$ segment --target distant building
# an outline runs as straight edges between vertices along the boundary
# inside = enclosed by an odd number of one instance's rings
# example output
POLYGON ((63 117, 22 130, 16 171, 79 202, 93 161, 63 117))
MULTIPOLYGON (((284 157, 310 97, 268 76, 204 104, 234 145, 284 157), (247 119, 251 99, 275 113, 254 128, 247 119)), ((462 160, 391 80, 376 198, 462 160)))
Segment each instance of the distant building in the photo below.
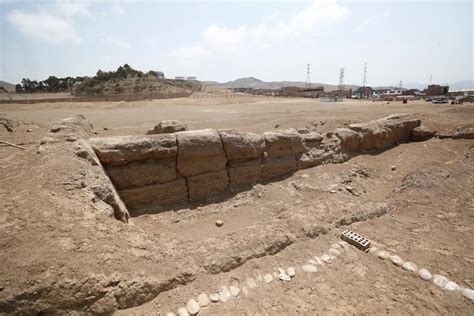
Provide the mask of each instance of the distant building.
POLYGON ((399 96, 404 94, 404 91, 407 89, 401 88, 397 88, 395 89, 391 89, 387 91, 385 91, 384 95, 387 96, 399 96))
POLYGON ((373 89, 370 87, 359 87, 359 88, 352 92, 352 96, 350 96, 354 99, 366 99, 372 96, 373 94, 373 89))
POLYGON ((165 76, 163 72, 159 71, 157 71, 156 74, 156 78, 159 79, 165 79, 165 76))
POLYGON ((352 94, 352 89, 346 89, 348 90, 342 89, 337 89, 339 90, 334 90, 326 93, 325 96, 335 96, 345 98, 351 98, 352 94))
POLYGON ((324 87, 321 86, 312 88, 306 88, 308 89, 292 86, 286 86, 288 87, 283 87, 277 91, 280 96, 291 97, 299 97, 314 98, 318 98, 322 96, 324 92, 324 87))
POLYGON ((421 91, 420 91, 417 89, 408 89, 404 91, 403 95, 408 96, 417 96, 421 95, 421 91))
POLYGON ((186 80, 186 77, 182 76, 177 76, 176 75, 175 80, 186 80))
POLYGON ((428 96, 436 96, 447 95, 449 91, 449 86, 444 86, 432 84, 433 85, 428 85, 428 86, 425 93, 428 96))
POLYGON ((193 76, 189 76, 191 77, 187 77, 186 80, 197 80, 197 77, 193 76))
POLYGON ((382 88, 378 89, 373 89, 372 96, 376 98, 382 98, 384 94, 388 91, 390 91, 390 89, 386 88, 382 88))

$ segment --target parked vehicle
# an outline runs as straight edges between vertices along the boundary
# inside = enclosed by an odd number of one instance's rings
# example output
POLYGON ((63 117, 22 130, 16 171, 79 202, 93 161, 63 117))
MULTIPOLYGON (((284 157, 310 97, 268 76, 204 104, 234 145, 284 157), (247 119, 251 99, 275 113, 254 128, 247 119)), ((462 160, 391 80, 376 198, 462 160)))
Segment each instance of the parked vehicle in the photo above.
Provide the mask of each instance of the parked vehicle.
POLYGON ((433 98, 432 103, 435 104, 444 104, 448 103, 448 99, 445 97, 435 97, 437 98, 433 98))

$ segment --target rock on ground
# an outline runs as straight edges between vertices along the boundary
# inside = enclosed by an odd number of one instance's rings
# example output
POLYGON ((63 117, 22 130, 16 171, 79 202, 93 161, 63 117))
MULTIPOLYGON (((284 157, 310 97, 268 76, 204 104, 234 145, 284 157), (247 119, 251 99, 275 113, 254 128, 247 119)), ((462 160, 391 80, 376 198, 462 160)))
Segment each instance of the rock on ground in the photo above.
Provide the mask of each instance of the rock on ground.
POLYGON ((151 131, 150 129, 147 133, 148 135, 155 134, 175 133, 176 132, 184 131, 188 130, 187 125, 177 120, 161 120, 151 131))
POLYGON ((195 299, 190 299, 187 304, 186 307, 188 311, 191 315, 195 315, 199 313, 200 309, 200 307, 198 303, 197 303, 195 299))
POLYGON ((422 280, 429 281, 432 279, 432 275, 428 270, 424 269, 420 269, 418 273, 419 276, 422 280))

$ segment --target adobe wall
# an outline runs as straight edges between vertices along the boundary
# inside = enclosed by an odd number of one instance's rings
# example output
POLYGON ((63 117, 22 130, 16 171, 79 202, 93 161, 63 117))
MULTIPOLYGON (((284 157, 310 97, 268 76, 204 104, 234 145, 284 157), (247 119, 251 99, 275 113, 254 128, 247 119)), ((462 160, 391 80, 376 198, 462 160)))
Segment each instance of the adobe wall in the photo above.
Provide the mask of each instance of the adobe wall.
POLYGON ((210 129, 186 131, 169 134, 91 138, 90 143, 132 216, 156 212, 191 202, 200 202, 250 184, 283 176, 300 169, 308 168, 327 163, 340 163, 359 153, 370 151, 380 151, 410 140, 412 130, 420 125, 420 120, 401 115, 394 115, 383 119, 364 124, 354 124, 347 127, 336 129, 324 135, 316 132, 301 134, 292 129, 278 132, 266 132, 261 135, 230 130, 216 130, 210 129))

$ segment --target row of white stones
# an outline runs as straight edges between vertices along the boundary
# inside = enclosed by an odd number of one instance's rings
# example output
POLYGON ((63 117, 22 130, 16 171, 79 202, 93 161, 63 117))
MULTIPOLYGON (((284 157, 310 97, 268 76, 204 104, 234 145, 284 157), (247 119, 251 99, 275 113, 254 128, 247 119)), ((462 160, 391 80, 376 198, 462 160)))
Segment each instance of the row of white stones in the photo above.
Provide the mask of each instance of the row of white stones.
MULTIPOLYGON (((296 276, 296 270, 293 266, 286 269, 278 268, 278 272, 269 273, 264 275, 258 275, 256 278, 248 277, 240 287, 235 285, 229 286, 223 286, 218 290, 208 295, 205 293, 200 294, 197 298, 192 298, 187 302, 186 306, 181 307, 177 310, 177 316, 184 316, 195 315, 199 313, 201 308, 205 308, 211 304, 211 303, 226 302, 237 297, 243 292, 244 297, 248 295, 250 290, 257 287, 258 283, 269 284, 276 280, 284 282, 289 282, 292 278, 296 276)), ((331 245, 327 253, 309 259, 307 263, 301 266, 301 271, 309 273, 313 273, 318 271, 318 266, 322 267, 326 264, 330 264, 344 251, 350 249, 350 245, 346 241, 341 241, 331 245)), ((175 316, 176 314, 170 311, 166 316, 175 316)))
POLYGON ((464 288, 459 285, 455 282, 450 280, 446 277, 439 274, 431 274, 431 272, 424 268, 418 269, 418 267, 415 263, 408 261, 404 261, 400 256, 396 255, 392 255, 388 252, 384 250, 379 250, 375 247, 371 247, 367 252, 372 255, 376 256, 383 260, 389 260, 396 266, 400 267, 406 271, 414 273, 417 273, 420 278, 425 281, 430 281, 439 287, 449 291, 457 292, 461 292, 464 297, 474 302, 474 290, 468 288, 464 288))

